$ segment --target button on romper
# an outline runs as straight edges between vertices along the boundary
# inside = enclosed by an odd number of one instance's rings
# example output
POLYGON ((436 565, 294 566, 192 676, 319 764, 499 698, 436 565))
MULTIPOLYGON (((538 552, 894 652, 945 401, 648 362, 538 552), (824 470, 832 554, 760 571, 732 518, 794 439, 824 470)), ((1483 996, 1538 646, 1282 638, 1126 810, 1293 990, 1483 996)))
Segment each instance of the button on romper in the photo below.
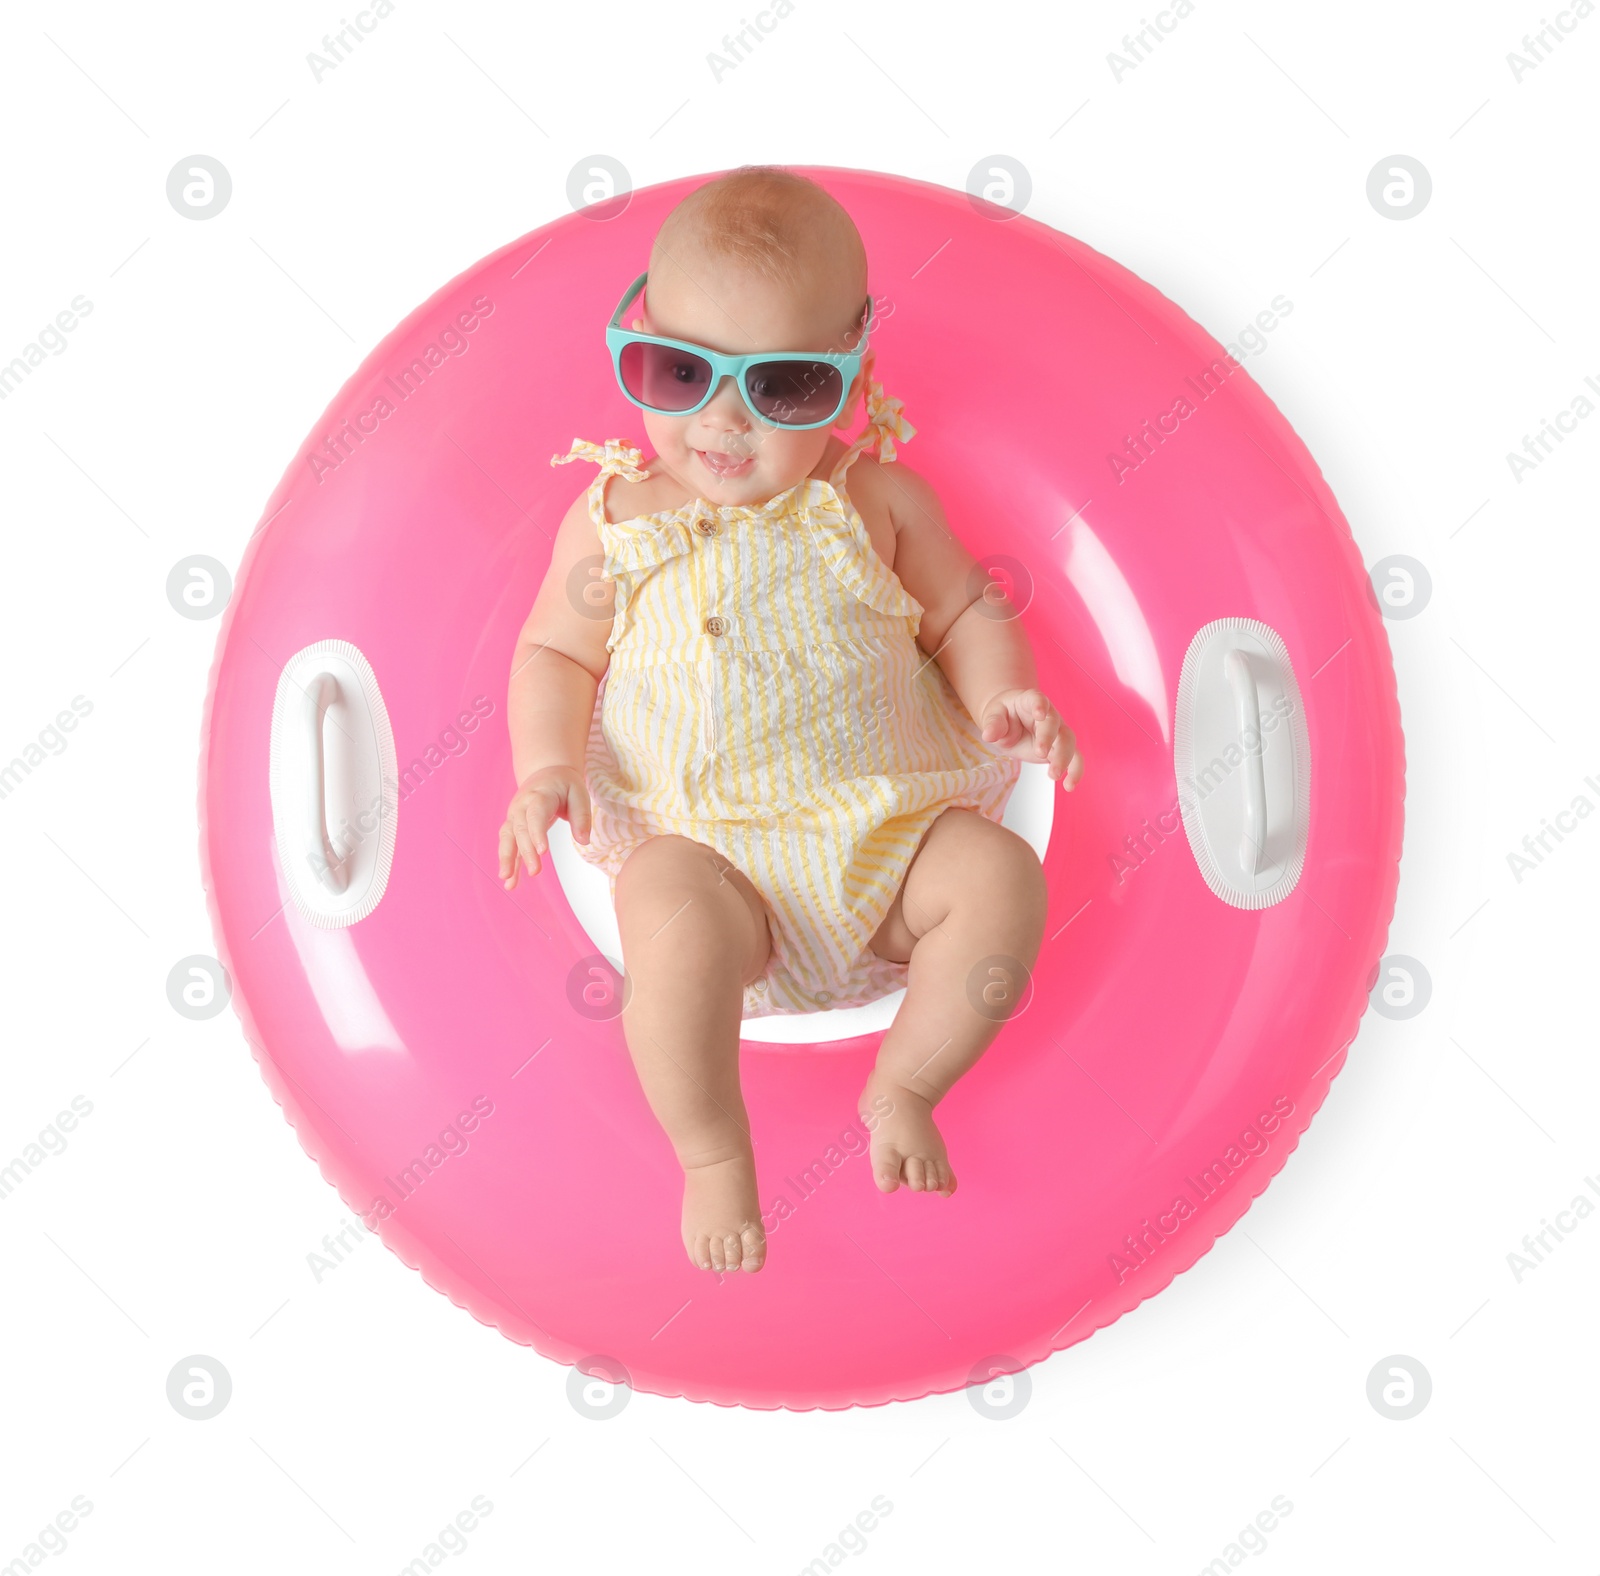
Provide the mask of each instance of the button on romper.
POLYGON ((923 608, 878 555, 844 487, 844 472, 874 442, 884 463, 914 430, 875 383, 868 398, 869 426, 825 480, 809 477, 760 506, 714 506, 699 498, 676 509, 615 522, 605 519, 605 483, 615 473, 639 480, 641 451, 614 438, 602 446, 579 439, 552 464, 582 459, 600 462, 587 502, 604 552, 603 574, 615 584, 609 665, 600 685, 590 731, 586 775, 593 808, 591 842, 573 847, 614 882, 629 852, 653 836, 677 834, 714 848, 749 879, 769 908, 772 949, 766 973, 743 991, 745 1018, 866 1004, 906 985, 909 966, 879 957, 868 945, 898 893, 922 836, 945 808, 967 807, 998 823, 1021 770, 1018 761, 991 750, 939 666, 915 643, 923 608))

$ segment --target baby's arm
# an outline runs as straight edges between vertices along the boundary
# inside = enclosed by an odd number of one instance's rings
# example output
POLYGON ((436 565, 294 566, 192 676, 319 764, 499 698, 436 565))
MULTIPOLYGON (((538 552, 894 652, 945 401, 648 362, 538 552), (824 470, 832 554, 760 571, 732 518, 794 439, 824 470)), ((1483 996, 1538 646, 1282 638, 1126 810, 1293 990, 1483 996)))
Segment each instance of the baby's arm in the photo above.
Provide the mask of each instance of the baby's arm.
POLYGON ((578 840, 587 841, 590 830, 590 806, 584 779, 588 737, 598 685, 610 661, 606 643, 612 628, 613 584, 601 576, 602 551, 584 494, 577 497, 560 524, 548 569, 515 648, 508 690, 508 714, 514 774, 518 785, 499 836, 499 874, 509 890, 517 884, 520 863, 536 875, 547 847, 547 828, 558 815, 565 814, 578 840))
POLYGON ((1002 588, 976 571, 976 561, 950 530, 937 493, 925 479, 899 462, 877 473, 895 532, 893 569, 908 592, 924 606, 917 643, 936 660, 991 747, 1023 760, 1047 763, 1049 776, 1070 791, 1084 768, 1074 736, 1048 698, 1039 689, 1033 652, 1017 611, 1005 600, 1002 588))

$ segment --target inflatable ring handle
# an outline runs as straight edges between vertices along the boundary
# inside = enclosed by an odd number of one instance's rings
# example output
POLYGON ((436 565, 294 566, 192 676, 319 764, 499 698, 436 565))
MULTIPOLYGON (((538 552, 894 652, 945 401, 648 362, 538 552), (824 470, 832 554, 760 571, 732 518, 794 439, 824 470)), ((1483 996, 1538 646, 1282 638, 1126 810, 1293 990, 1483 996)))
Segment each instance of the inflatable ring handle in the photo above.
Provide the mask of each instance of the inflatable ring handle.
POLYGON ((342 859, 336 855, 327 832, 326 807, 326 776, 323 734, 327 711, 340 697, 340 687, 334 674, 325 670, 316 674, 304 688, 300 714, 310 768, 304 805, 307 849, 319 880, 332 893, 343 893, 347 883, 347 872, 342 859))
POLYGON ((1267 837, 1268 823, 1259 696, 1247 653, 1235 647, 1224 656, 1224 669, 1234 697, 1241 736, 1240 746, 1246 756, 1245 769, 1241 774, 1244 803, 1244 820, 1239 859, 1243 869, 1252 876, 1258 875, 1267 837))

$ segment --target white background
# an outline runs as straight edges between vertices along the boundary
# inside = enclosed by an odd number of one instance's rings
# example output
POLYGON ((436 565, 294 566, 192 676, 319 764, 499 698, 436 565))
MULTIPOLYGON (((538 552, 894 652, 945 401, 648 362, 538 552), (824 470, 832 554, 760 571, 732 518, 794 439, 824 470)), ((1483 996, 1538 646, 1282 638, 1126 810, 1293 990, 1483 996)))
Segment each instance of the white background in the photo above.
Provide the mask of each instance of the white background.
POLYGON ((1600 776, 1594 654, 1596 419, 1519 483, 1505 456, 1599 376, 1593 147, 1600 16, 1517 82, 1505 58, 1543 13, 1531 4, 1280 6, 1200 0, 1150 59, 1116 81, 1106 57, 1145 13, 1129 3, 932 10, 798 0, 755 56, 716 81, 705 57, 751 8, 400 3, 353 57, 317 82, 305 57, 348 11, 331 4, 8 7, 1 28, 0 362, 82 293, 94 310, 1 407, 0 759, 20 751, 78 694, 93 713, 0 807, 6 1020, 0 1052, 0 1165, 80 1096, 94 1112, 0 1204, 0 1567, 79 1494, 93 1504, 51 1570, 397 1572, 479 1494, 493 1505, 452 1569, 799 1572, 877 1495, 894 1507, 848 1567, 920 1574, 990 1567, 1188 1576, 1281 1494, 1293 1505, 1251 1568, 1591 1572, 1600 1564, 1594 1431, 1600 1218, 1586 1219, 1518 1283, 1506 1255, 1600 1173, 1592 995, 1599 826, 1587 820, 1519 883, 1506 856, 1600 776), (747 1414, 642 1396, 602 1423, 568 1404, 565 1371, 473 1322, 370 1239, 318 1283, 306 1257, 347 1219, 263 1087, 233 1014, 191 1023, 166 1004, 168 969, 212 945, 198 874, 195 793, 199 719, 217 624, 179 618, 164 594, 170 567, 197 552, 234 566, 267 496, 317 414, 374 343, 437 286, 488 251, 565 211, 568 171, 594 152, 620 158, 637 185, 760 159, 873 167, 959 187, 994 152, 1021 159, 1034 181, 1029 210, 1147 277, 1225 342, 1280 292, 1295 306, 1249 367, 1317 456, 1369 562, 1406 553, 1432 575, 1426 610, 1390 625, 1408 743, 1406 855, 1389 950, 1422 960, 1434 994, 1411 1020, 1368 1017, 1325 1106, 1282 1177, 1194 1270, 1118 1324, 1032 1370, 1030 1403, 1006 1422, 983 1418, 962 1394, 852 1414, 747 1414), (190 223, 167 203, 167 172, 196 151, 223 161, 235 191, 216 219, 190 223), (165 1398, 167 1372, 196 1352, 232 1373, 232 1402, 211 1422, 181 1418, 165 1398), (1428 208, 1397 223, 1368 203, 1367 172, 1395 152, 1420 159, 1434 181, 1428 208), (1409 1422, 1378 1415, 1367 1374, 1394 1353, 1428 1369, 1432 1401, 1409 1422))

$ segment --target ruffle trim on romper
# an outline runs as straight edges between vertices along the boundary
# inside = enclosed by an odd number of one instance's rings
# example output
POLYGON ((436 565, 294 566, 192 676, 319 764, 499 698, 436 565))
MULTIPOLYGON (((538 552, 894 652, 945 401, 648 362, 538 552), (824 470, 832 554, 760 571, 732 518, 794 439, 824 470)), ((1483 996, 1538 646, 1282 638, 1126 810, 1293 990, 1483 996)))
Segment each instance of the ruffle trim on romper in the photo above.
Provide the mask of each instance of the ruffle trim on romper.
POLYGON ((813 490, 809 515, 829 568, 856 597, 881 613, 910 617, 913 638, 918 632, 924 607, 905 588, 874 548, 860 515, 842 490, 845 473, 857 457, 875 448, 881 464, 897 460, 897 442, 908 442, 918 430, 903 415, 903 405, 899 398, 885 397, 881 383, 874 381, 867 390, 867 426, 836 463, 828 483, 813 490))
MULTIPOLYGON (((604 486, 610 475, 621 475, 632 482, 648 478, 649 471, 641 467, 642 450, 616 437, 598 444, 577 437, 566 455, 552 455, 552 466, 582 459, 598 464, 599 470, 588 490, 589 512, 607 557, 607 575, 613 579, 640 574, 672 558, 692 551, 691 517, 686 519, 684 510, 642 516, 620 523, 605 519, 604 486)), ((627 585, 615 605, 614 625, 606 644, 608 652, 614 649, 633 619, 627 585)))
POLYGON ((924 606, 907 590, 875 550, 855 508, 832 484, 817 484, 804 511, 820 553, 828 568, 857 599, 883 614, 909 617, 912 637, 918 633, 924 606))

